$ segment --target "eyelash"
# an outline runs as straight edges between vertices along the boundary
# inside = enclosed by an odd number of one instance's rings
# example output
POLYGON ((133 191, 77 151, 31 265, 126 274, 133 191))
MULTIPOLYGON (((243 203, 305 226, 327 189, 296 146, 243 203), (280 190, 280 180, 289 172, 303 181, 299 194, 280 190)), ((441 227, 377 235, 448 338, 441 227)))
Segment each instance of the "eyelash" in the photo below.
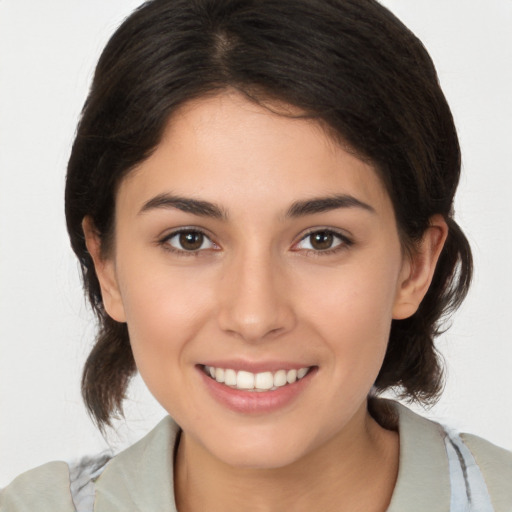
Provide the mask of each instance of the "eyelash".
POLYGON ((183 234, 197 234, 201 235, 213 245, 213 250, 218 250, 218 245, 213 242, 210 236, 200 229, 196 228, 183 228, 172 232, 160 239, 158 243, 163 249, 174 254, 178 256, 182 256, 186 257, 193 256, 197 257, 198 256, 207 249, 189 250, 176 248, 170 245, 170 240, 183 234))
MULTIPOLYGON (((219 246, 211 240, 210 236, 200 229, 196 228, 182 228, 167 235, 157 242, 165 250, 179 256, 199 256, 206 250, 218 250, 219 246), (201 235, 213 245, 213 248, 192 250, 180 249, 173 247, 169 242, 174 238, 183 234, 197 234, 201 235)), ((295 247, 302 242, 306 240, 313 235, 319 234, 331 235, 340 242, 333 247, 324 250, 304 249, 305 252, 314 256, 324 256, 337 253, 347 249, 353 245, 355 242, 345 235, 338 232, 330 228, 316 228, 311 230, 301 237, 300 240, 292 246, 295 247)), ((295 249, 294 252, 297 252, 301 249, 295 249)))
POLYGON ((313 228, 304 235, 301 238, 294 246, 306 240, 313 235, 323 233, 321 234, 331 235, 340 242, 333 247, 324 250, 306 249, 305 250, 308 254, 317 257, 331 255, 346 250, 354 245, 354 241, 348 237, 348 236, 330 228, 313 228))

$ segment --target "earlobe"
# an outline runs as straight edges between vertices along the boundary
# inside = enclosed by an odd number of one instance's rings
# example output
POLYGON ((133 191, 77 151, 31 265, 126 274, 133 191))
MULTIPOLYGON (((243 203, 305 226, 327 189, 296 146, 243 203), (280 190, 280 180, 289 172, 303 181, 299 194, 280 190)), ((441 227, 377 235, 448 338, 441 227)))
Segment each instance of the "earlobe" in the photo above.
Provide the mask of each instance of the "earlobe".
POLYGON ((441 215, 435 215, 430 220, 430 226, 425 232, 421 241, 416 247, 410 257, 404 264, 398 285, 397 293, 393 310, 393 319, 404 319, 410 317, 415 313, 428 290, 432 280, 437 263, 445 242, 448 235, 448 227, 446 222, 441 215))
POLYGON ((84 234, 87 249, 93 260, 94 265, 97 277, 100 284, 102 299, 105 310, 110 317, 119 322, 124 322, 126 321, 123 303, 119 289, 114 262, 111 257, 106 257, 102 254, 101 247, 101 238, 97 231, 91 218, 87 216, 82 220, 82 227, 84 234))

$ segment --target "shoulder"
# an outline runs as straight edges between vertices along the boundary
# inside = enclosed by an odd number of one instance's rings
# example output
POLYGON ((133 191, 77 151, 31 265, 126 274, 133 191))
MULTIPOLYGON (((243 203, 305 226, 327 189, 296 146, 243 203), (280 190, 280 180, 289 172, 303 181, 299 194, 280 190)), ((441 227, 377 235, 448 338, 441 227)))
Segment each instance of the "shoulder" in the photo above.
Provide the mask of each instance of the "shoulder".
POLYGON ((496 510, 509 510, 512 505, 512 453, 489 442, 479 437, 468 434, 461 434, 461 438, 472 454, 483 475, 496 510))
POLYGON ((74 510, 70 489, 69 466, 64 462, 50 462, 26 472, 17 477, 10 485, 0 491, 0 512, 27 512, 35 510, 39 512, 66 512, 74 510))
POLYGON ((459 434, 430 419, 425 418, 396 402, 384 401, 378 405, 386 410, 388 423, 397 425, 400 438, 400 464, 398 477, 389 511, 415 510, 417 512, 445 511, 450 509, 450 501, 468 498, 472 502, 485 505, 477 505, 475 511, 494 510, 494 512, 510 512, 512 508, 512 453, 478 437, 467 434, 459 434), (431 500, 434 493, 436 497, 435 503, 431 500))
POLYGON ((166 417, 149 433, 139 441, 111 459, 102 473, 95 483, 95 511, 100 512, 110 512, 114 510, 147 511, 175 511, 175 502, 173 484, 174 479, 173 470, 174 453, 178 442, 180 429, 170 417, 166 417))
POLYGON ((114 457, 104 454, 94 457, 86 457, 72 464, 64 462, 52 462, 29 471, 19 476, 9 485, 0 491, 0 512, 73 512, 77 510, 93 510, 100 512, 110 512, 114 510, 169 510, 169 503, 174 503, 172 466, 175 447, 179 436, 179 427, 167 416, 152 431, 139 441, 114 457))
POLYGON ((32 511, 37 507, 38 512, 48 512, 75 511, 76 509, 91 510, 94 499, 94 482, 99 476, 110 459, 109 455, 103 454, 95 457, 85 457, 71 464, 64 462, 51 462, 26 472, 17 477, 12 483, 0 492, 0 512, 19 512, 32 511))

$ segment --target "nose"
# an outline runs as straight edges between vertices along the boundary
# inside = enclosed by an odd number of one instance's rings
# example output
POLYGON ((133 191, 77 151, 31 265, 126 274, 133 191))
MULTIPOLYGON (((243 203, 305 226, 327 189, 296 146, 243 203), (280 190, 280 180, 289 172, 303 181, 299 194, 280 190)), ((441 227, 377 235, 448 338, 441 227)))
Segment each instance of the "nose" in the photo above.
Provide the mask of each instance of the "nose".
POLYGON ((255 251, 251 255, 246 252, 233 259, 224 271, 219 290, 220 308, 218 316, 220 329, 236 336, 248 342, 257 342, 276 337, 290 331, 294 327, 296 320, 292 305, 292 298, 280 265, 269 255, 262 254, 255 251))

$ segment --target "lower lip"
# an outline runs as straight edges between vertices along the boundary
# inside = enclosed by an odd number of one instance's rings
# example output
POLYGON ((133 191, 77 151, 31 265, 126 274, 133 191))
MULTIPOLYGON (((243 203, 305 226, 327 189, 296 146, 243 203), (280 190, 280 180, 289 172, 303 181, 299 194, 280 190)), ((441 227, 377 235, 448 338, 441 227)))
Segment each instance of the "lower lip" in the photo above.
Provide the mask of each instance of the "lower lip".
POLYGON ((317 367, 312 368, 305 377, 291 384, 288 384, 273 391, 244 391, 231 388, 218 382, 205 374, 201 366, 197 368, 208 390, 217 401, 228 408, 236 412, 248 414, 258 414, 269 413, 280 409, 290 404, 303 392, 310 382, 317 370, 317 367))

